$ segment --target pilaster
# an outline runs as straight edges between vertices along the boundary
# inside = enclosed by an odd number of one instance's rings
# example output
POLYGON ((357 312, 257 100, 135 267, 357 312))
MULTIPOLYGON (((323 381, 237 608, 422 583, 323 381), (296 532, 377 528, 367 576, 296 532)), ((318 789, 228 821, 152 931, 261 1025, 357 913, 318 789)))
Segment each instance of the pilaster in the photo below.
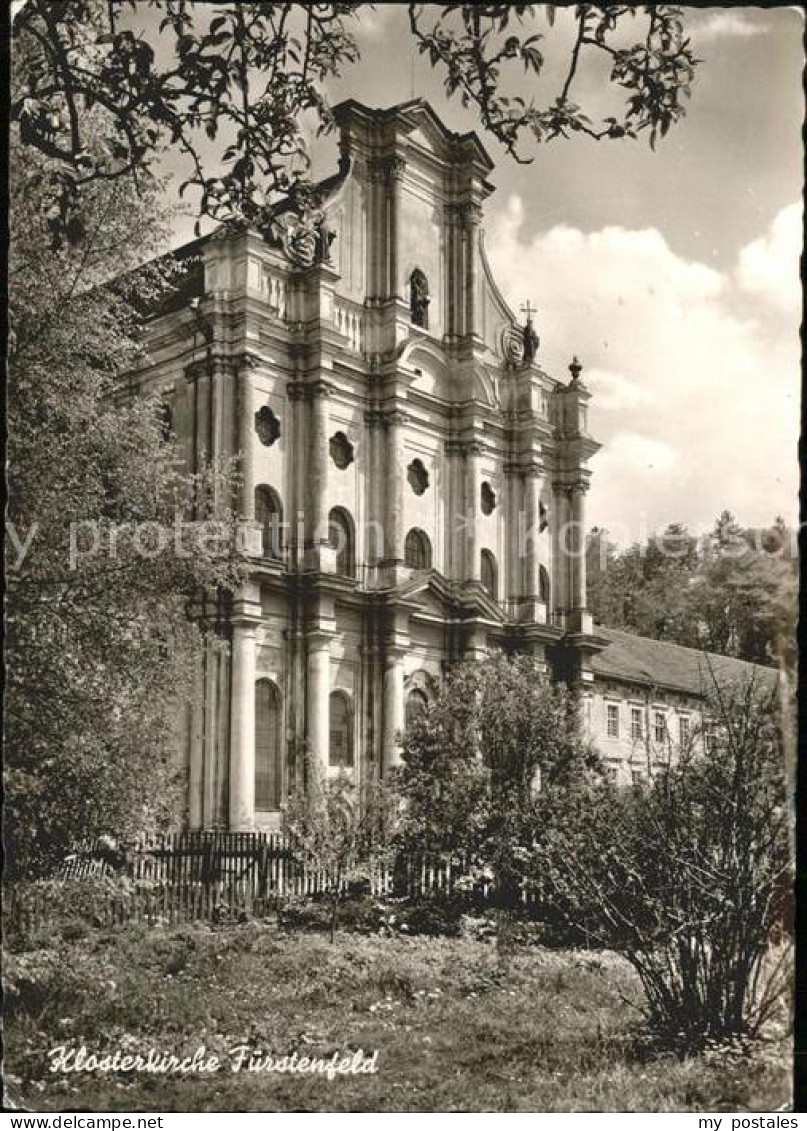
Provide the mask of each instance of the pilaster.
POLYGON ((255 748, 256 630, 260 619, 261 609, 255 586, 247 586, 248 591, 235 601, 232 617, 232 661, 229 795, 229 828, 234 831, 249 831, 254 828, 255 748))

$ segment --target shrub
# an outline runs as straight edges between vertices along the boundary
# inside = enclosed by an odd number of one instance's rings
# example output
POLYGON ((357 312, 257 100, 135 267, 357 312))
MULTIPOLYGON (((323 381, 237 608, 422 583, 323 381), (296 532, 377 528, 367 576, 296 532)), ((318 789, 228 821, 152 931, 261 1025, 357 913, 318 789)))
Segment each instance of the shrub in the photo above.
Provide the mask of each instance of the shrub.
POLYGON ((657 775, 646 788, 621 791, 605 784, 581 788, 566 797, 567 820, 534 848, 533 871, 552 887, 560 914, 600 944, 621 952, 636 970, 644 991, 649 1022, 656 1031, 690 1046, 708 1040, 756 1033, 772 1011, 785 969, 770 969, 769 944, 777 922, 777 902, 790 874, 784 764, 777 706, 774 697, 751 682, 731 690, 717 688, 712 706, 711 740, 702 753, 691 753, 657 775))

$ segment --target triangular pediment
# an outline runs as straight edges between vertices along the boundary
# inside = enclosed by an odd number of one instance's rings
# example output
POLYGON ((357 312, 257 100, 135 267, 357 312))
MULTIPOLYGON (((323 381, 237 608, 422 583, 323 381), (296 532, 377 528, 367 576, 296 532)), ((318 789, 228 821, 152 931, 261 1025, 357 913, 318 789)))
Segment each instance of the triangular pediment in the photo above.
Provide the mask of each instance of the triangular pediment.
POLYGON ((499 624, 504 622, 505 618, 500 606, 477 584, 458 584, 448 580, 437 570, 419 572, 398 588, 398 596, 419 607, 422 615, 439 617, 444 620, 461 621, 479 619, 499 624))
POLYGON ((476 134, 471 132, 460 135, 448 129, 428 104, 422 100, 416 100, 398 107, 406 121, 412 123, 412 128, 408 133, 409 140, 440 156, 450 157, 453 149, 458 145, 472 147, 476 157, 488 171, 493 170, 493 162, 476 134))

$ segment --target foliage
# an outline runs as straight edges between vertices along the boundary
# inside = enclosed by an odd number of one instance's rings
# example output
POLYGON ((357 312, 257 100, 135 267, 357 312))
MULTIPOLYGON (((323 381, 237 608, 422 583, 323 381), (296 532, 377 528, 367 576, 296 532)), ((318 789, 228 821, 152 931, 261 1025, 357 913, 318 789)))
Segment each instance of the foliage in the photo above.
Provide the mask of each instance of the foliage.
MULTIPOLYGON (((575 34, 568 67, 557 99, 543 108, 502 91, 502 72, 509 62, 538 78, 544 66, 541 32, 522 36, 522 28, 534 26, 534 4, 443 5, 409 4, 410 29, 421 51, 434 66, 445 68, 445 89, 449 97, 458 91, 463 105, 478 108, 483 125, 518 161, 525 162, 519 148, 525 134, 540 142, 581 132, 595 139, 634 137, 648 128, 652 147, 685 112, 684 98, 688 98, 697 62, 685 37, 682 9, 667 5, 630 6, 581 4, 574 6, 575 34), (584 55, 605 55, 610 67, 609 81, 626 95, 622 117, 606 117, 596 126, 570 95, 584 55), (644 35, 629 46, 625 40, 627 17, 644 21, 644 35), (429 31, 425 29, 427 18, 434 21, 429 31)), ((546 11, 550 25, 554 24, 556 6, 548 5, 546 11)))
POLYGON ((334 939, 340 904, 348 892, 362 886, 368 888, 374 876, 392 859, 394 848, 392 837, 395 819, 396 800, 392 792, 380 781, 370 779, 358 788, 351 777, 343 772, 333 779, 325 777, 316 761, 310 759, 306 784, 299 784, 292 792, 285 806, 286 829, 297 845, 325 875, 325 888, 331 909, 330 936, 334 939))
POLYGON ((586 930, 597 944, 618 950, 635 969, 644 990, 648 1017, 654 1029, 687 1044, 757 1032, 775 1003, 777 986, 765 982, 771 937, 783 915, 783 900, 791 883, 782 743, 776 698, 750 681, 730 688, 716 686, 711 707, 710 740, 703 753, 682 755, 680 762, 662 769, 649 785, 621 791, 604 782, 579 790, 566 809, 566 823, 547 826, 533 850, 533 874, 549 886, 566 920, 586 930))
POLYGON ((398 782, 404 802, 402 838, 408 852, 449 853, 468 867, 489 870, 500 908, 512 907, 518 899, 523 854, 532 839, 535 798, 539 787, 548 794, 582 779, 595 757, 578 742, 571 698, 565 690, 548 684, 532 658, 499 656, 483 664, 461 664, 450 673, 434 700, 404 733, 403 756, 398 782))
POLYGON ((298 934, 292 942, 269 927, 253 923, 222 928, 126 929, 113 935, 99 931, 66 948, 49 947, 65 982, 54 995, 61 1007, 30 1012, 24 1007, 9 1015, 4 1033, 4 1082, 11 1078, 29 1107, 44 1112, 80 1107, 94 1111, 497 1111, 773 1111, 787 1100, 790 1072, 787 1043, 756 1042, 747 1054, 713 1053, 674 1058, 637 1045, 639 1017, 625 1002, 640 992, 635 974, 621 958, 602 951, 547 951, 535 946, 520 948, 505 979, 490 939, 368 936, 339 933, 333 947, 315 934, 298 934), (168 1050, 190 1056, 201 1044, 222 1057, 224 1068, 215 1074, 51 1073, 48 1052, 61 1043, 98 1052, 168 1050), (244 1043, 279 1054, 330 1055, 334 1050, 379 1049, 378 1073, 332 1080, 307 1074, 231 1071, 229 1049, 244 1043), (97 971, 107 985, 83 994, 71 971, 97 971))
POLYGON ((729 512, 722 512, 708 537, 698 540, 681 524, 670 524, 661 536, 620 549, 609 541, 607 531, 595 530, 590 534, 587 553, 588 604, 596 620, 604 625, 762 664, 782 664, 791 669, 795 666, 798 569, 792 548, 793 536, 780 517, 769 530, 742 529, 729 512))
MULTIPOLYGON (((309 158, 300 120, 307 114, 325 131, 334 123, 323 85, 359 58, 351 24, 368 5, 356 3, 229 3, 207 7, 188 0, 62 0, 57 17, 49 0, 28 0, 13 20, 16 41, 27 54, 11 91, 11 116, 23 145, 51 160, 46 212, 56 242, 85 235, 80 202, 89 186, 133 177, 142 187, 166 143, 186 156, 190 169, 185 185, 200 192, 199 213, 220 220, 240 219, 267 228, 280 204, 303 210, 310 204, 309 158), (102 148, 87 143, 86 119, 96 109, 106 122, 102 148)), ((409 5, 410 30, 419 49, 445 77, 446 90, 478 110, 485 129, 519 160, 524 136, 539 142, 576 132, 599 138, 634 137, 647 130, 653 146, 684 113, 696 62, 684 33, 682 10, 669 5, 625 6, 576 5, 575 34, 566 80, 556 98, 544 108, 507 91, 503 72, 523 69, 535 81, 545 63, 535 5, 409 5), (586 57, 606 58, 612 85, 625 98, 622 113, 594 125, 572 98, 572 88, 586 57), (632 43, 630 25, 638 20, 643 30, 632 43)), ((551 25, 555 7, 546 7, 551 25)))
POLYGON ((51 160, 12 141, 8 422, 6 768, 6 864, 11 872, 44 873, 77 840, 110 832, 122 835, 176 816, 176 720, 201 641, 200 629, 187 613, 200 592, 213 593, 236 578, 232 516, 224 504, 210 521, 186 522, 191 497, 202 520, 208 491, 225 501, 231 478, 221 468, 193 477, 186 475, 177 443, 165 437, 156 397, 132 397, 125 380, 143 361, 138 310, 170 292, 174 274, 169 260, 134 270, 158 245, 166 219, 159 206, 157 184, 139 197, 129 182, 89 185, 82 197, 88 237, 80 248, 51 249, 46 209, 51 160), (107 281, 125 271, 112 287, 107 281))

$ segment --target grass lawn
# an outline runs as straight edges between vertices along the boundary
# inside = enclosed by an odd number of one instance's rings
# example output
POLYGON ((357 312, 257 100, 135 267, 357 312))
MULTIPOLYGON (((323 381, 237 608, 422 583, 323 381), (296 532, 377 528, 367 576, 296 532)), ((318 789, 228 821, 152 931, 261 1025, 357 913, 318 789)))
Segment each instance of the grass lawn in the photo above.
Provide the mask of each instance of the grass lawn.
POLYGON ((518 947, 507 972, 500 969, 494 944, 469 938, 382 937, 340 932, 332 946, 321 933, 280 933, 274 925, 254 923, 228 927, 128 928, 114 932, 91 931, 85 937, 12 956, 5 973, 12 989, 6 1031, 6 1070, 34 1111, 230 1111, 307 1112, 460 1111, 477 1112, 771 1110, 787 1102, 790 1092, 789 1046, 784 1042, 758 1046, 751 1055, 706 1054, 687 1059, 649 1054, 639 1038, 638 988, 630 969, 611 953, 518 947), (221 1057, 223 1067, 212 1075, 50 1074, 47 1051, 58 1044, 84 1045, 92 1052, 135 1051, 192 1054, 200 1045, 221 1057), (233 1072, 228 1050, 240 1043, 277 1054, 321 1055, 360 1049, 378 1052, 377 1074, 336 1077, 233 1072))

